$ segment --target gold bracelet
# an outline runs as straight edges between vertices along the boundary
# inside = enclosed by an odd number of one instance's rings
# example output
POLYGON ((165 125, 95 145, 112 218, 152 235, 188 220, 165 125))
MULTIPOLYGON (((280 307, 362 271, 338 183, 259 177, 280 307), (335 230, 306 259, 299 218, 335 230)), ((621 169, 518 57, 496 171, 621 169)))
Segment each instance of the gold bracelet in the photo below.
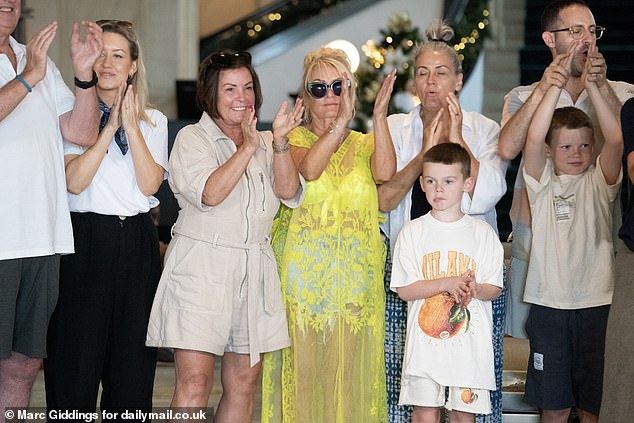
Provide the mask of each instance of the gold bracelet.
POLYGON ((272 144, 273 152, 276 153, 280 154, 281 153, 285 153, 289 151, 290 147, 289 141, 287 139, 285 143, 286 144, 278 145, 274 142, 272 144))
POLYGON ((329 135, 330 134, 334 133, 341 134, 342 130, 341 127, 338 126, 335 119, 330 123, 328 131, 329 135))
POLYGON ((341 144, 345 137, 345 128, 341 128, 336 122, 336 120, 333 120, 329 126, 328 131, 329 134, 336 134, 338 137, 338 142, 341 144))

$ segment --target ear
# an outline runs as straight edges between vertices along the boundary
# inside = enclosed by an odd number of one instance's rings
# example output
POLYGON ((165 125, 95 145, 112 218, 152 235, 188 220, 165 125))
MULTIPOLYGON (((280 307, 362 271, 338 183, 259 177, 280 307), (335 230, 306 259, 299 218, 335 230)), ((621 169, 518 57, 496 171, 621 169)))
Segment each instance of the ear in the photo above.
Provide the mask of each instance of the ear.
POLYGON ((129 76, 129 77, 133 77, 136 74, 137 70, 137 61, 133 61, 130 69, 129 76))
POLYGON ((474 183, 475 179, 474 178, 470 176, 471 177, 466 178, 464 183, 463 190, 465 192, 470 193, 472 192, 474 187, 474 183))
POLYGON ((462 89, 463 85, 463 74, 459 72, 455 88, 455 92, 457 93, 462 89))
POLYGON ((550 159, 551 157, 551 149, 550 145, 546 144, 546 157, 550 159))
POLYGON ((548 31, 544 31, 542 34, 542 40, 544 41, 545 45, 551 49, 555 49, 555 44, 554 33, 548 31))
POLYGON ((419 175, 419 182, 423 192, 425 192, 424 176, 423 178, 422 174, 420 177, 419 175))

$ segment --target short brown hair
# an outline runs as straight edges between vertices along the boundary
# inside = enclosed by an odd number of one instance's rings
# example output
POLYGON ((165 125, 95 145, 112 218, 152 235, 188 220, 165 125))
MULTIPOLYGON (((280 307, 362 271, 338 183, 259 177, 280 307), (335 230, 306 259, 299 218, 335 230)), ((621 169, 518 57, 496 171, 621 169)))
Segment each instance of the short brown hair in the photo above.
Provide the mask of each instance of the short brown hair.
POLYGON ((562 10, 575 5, 581 6, 589 9, 588 5, 582 0, 554 0, 547 4, 542 13, 541 18, 541 26, 542 32, 554 30, 555 26, 559 25, 560 19, 560 13, 562 10))
POLYGON ((550 126, 546 135, 545 141, 550 147, 552 144, 552 140, 554 132, 555 131, 562 128, 569 129, 589 128, 594 131, 594 128, 592 122, 587 114, 576 107, 568 106, 555 109, 550 126))
POLYGON ((200 64, 196 92, 196 97, 199 108, 207 113, 213 118, 221 118, 218 109, 219 78, 221 70, 245 68, 250 72, 253 82, 253 86, 255 97, 255 113, 257 117, 263 101, 259 79, 251 63, 251 55, 247 52, 240 52, 228 49, 224 49, 215 52, 206 57, 200 64))
POLYGON ((458 144, 450 142, 438 144, 428 150, 425 154, 423 159, 423 163, 435 163, 448 165, 459 164, 461 169, 461 173, 465 179, 470 177, 471 165, 471 160, 469 155, 465 148, 458 144))

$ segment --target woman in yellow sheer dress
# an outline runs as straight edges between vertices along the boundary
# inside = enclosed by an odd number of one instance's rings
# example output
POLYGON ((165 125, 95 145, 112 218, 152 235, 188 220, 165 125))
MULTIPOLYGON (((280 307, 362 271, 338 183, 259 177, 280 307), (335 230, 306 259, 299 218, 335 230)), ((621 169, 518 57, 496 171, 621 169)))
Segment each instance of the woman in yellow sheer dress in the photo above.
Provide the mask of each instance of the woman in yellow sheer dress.
POLYGON ((387 125, 387 109, 395 77, 394 72, 386 78, 377 96, 373 118, 374 134, 364 134, 346 129, 354 114, 356 85, 345 52, 323 47, 308 54, 304 60, 302 97, 305 107, 304 124, 289 133, 292 158, 307 182, 305 199, 299 209, 281 208, 273 225, 273 247, 278 261, 292 347, 264 356, 262 422, 311 422, 387 422, 384 356, 384 304, 383 271, 385 252, 379 229, 379 213, 376 185, 388 180, 395 172, 395 155, 387 125))

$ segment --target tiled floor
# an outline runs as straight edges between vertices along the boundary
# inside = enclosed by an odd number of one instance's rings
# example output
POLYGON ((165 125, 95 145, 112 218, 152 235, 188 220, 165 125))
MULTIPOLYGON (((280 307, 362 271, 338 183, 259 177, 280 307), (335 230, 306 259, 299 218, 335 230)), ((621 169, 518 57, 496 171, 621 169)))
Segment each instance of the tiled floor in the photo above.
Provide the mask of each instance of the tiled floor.
MULTIPOLYGON (((174 369, 172 363, 167 363, 159 362, 157 366, 154 389, 154 407, 166 407, 170 405, 174 387, 174 369)), ((41 370, 33 388, 30 407, 45 407, 45 401, 44 380, 43 371, 41 370)), ((220 383, 220 373, 219 360, 216 360, 216 369, 214 373, 214 385, 211 397, 209 403, 209 407, 216 407, 218 403, 222 390, 220 383)), ((253 423, 260 423, 261 401, 261 394, 259 390, 256 394, 255 407, 253 423)))
MULTIPOLYGON (((170 405, 174 387, 174 369, 172 363, 159 362, 157 366, 154 391, 154 407, 166 407, 170 405)), ((528 348, 528 344, 526 340, 519 340, 507 337, 505 340, 505 369, 516 369, 525 370, 525 363, 527 363, 528 348)), ((31 402, 31 407, 45 407, 45 398, 43 373, 41 370, 34 387, 31 402)), ((222 390, 220 383, 220 360, 216 360, 216 368, 214 374, 214 386, 209 403, 209 407, 216 407, 220 397, 222 390)), ((261 392, 258 390, 255 401, 255 407, 253 423, 260 423, 261 401, 261 392)), ((505 421, 513 422, 514 420, 505 415, 505 421)), ((528 416, 519 416, 525 419, 528 416)), ((522 420, 528 422, 529 420, 522 420)))

